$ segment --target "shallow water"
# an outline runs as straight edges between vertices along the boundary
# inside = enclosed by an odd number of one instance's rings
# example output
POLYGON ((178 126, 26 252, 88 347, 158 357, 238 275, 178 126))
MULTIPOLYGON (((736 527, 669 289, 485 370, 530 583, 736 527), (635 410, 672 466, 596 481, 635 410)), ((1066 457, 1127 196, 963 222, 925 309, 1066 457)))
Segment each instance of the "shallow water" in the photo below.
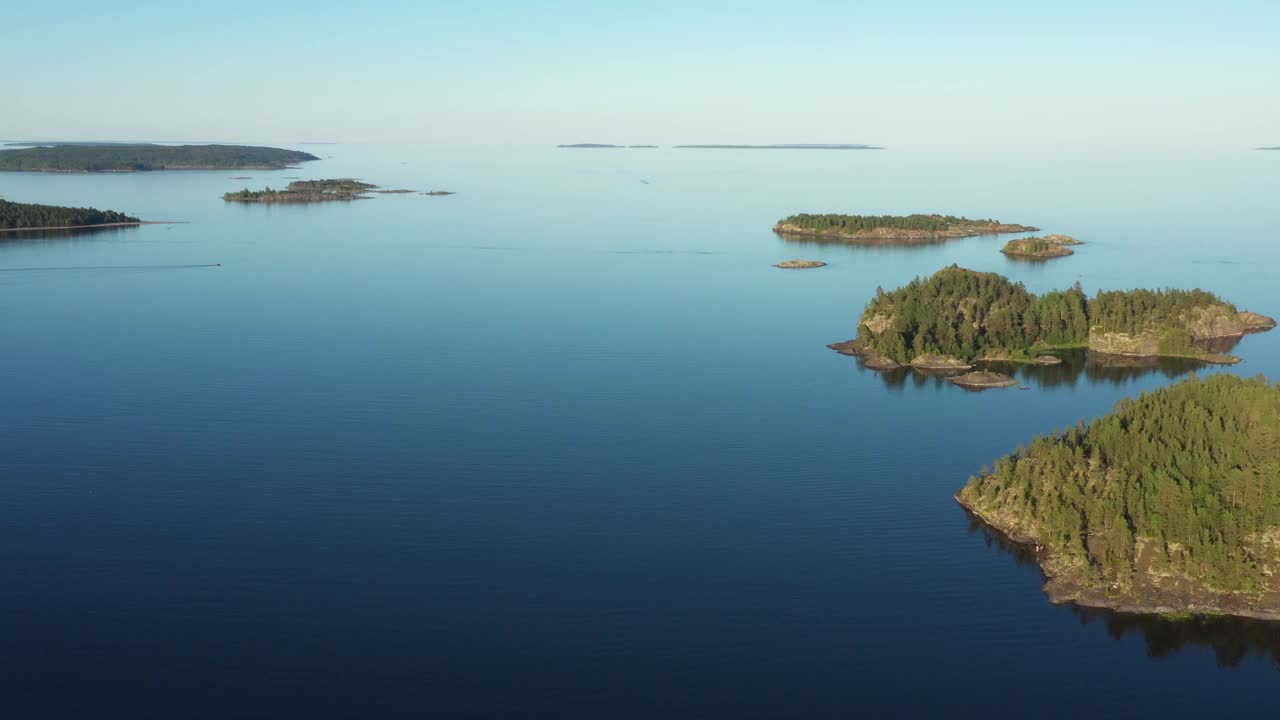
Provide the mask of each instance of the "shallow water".
POLYGON ((1049 605, 1034 567, 974 526, 950 498, 972 473, 1035 435, 1107 412, 1117 400, 1196 372, 1280 375, 1280 332, 1246 337, 1235 350, 1246 362, 1229 368, 1103 367, 1078 358, 1058 367, 1017 369, 1026 390, 967 392, 931 376, 876 374, 823 346, 853 336, 857 314, 878 285, 889 288, 952 263, 1009 274, 1036 292, 1054 288, 1203 287, 1258 313, 1280 314, 1272 268, 1280 266, 1280 158, 1268 153, 1109 153, 1056 149, 893 148, 876 153, 335 146, 300 170, 71 175, 0 174, 0 198, 103 207, 158 220, 190 221, 88 234, 0 239, 7 421, 0 443, 7 481, 0 496, 0 633, 0 714, 9 717, 807 717, 919 715, 1045 717, 1222 714, 1270 706, 1278 680, 1273 626, 1213 622, 1179 628, 1049 605), (1074 256, 1038 265, 1000 255, 1005 236, 903 248, 783 241, 768 230, 777 218, 799 211, 939 212, 1025 223, 1085 240, 1074 256), (367 201, 306 206, 224 204, 223 191, 287 184, 285 177, 359 177, 390 188, 457 190, 457 196, 381 195, 367 201), (822 269, 784 272, 770 265, 795 256, 826 261, 822 269))

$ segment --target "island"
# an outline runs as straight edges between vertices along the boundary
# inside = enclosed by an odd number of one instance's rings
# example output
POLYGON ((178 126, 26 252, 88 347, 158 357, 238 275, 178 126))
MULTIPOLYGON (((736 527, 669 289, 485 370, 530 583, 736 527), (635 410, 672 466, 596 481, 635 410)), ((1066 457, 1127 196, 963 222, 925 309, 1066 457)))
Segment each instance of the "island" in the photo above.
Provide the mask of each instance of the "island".
POLYGON ((1280 146, 1277 146, 1273 147, 1264 147, 1258 148, 1259 150, 1280 151, 1280 146))
POLYGON ((1205 380, 1191 379, 1119 403, 1110 415, 1071 427, 996 461, 992 469, 970 479, 955 499, 975 517, 1013 541, 1031 548, 1047 580, 1043 588, 1051 601, 1137 613, 1181 616, 1209 614, 1280 620, 1280 387, 1262 379, 1220 374, 1205 380))
POLYGON ((1004 233, 1035 232, 1038 228, 1022 225, 1001 223, 995 220, 972 220, 961 217, 931 214, 917 214, 902 216, 876 216, 833 214, 798 214, 781 219, 773 228, 774 232, 784 236, 807 236, 853 242, 900 241, 906 243, 941 240, 1004 233))
POLYGON ((672 146, 679 149, 722 149, 735 150, 746 149, 750 150, 759 149, 798 150, 875 150, 884 149, 883 147, 864 144, 776 144, 754 145, 732 144, 694 144, 672 146))
POLYGON ((1078 239, 1065 235, 1055 234, 1042 237, 1030 237, 1011 240, 1000 250, 1005 255, 1016 258, 1033 259, 1048 259, 1073 255, 1074 251, 1068 246, 1083 244, 1078 239))
POLYGON ((435 190, 421 193, 420 194, 428 196, 446 196, 455 194, 457 193, 453 191, 435 190))
POLYGON ((61 230, 123 226, 144 224, 139 218, 113 211, 105 211, 92 208, 81 208, 11 202, 0 199, 0 232, 13 232, 37 230, 61 230))
POLYGON ((774 267, 786 269, 808 269, 826 266, 826 262, 812 260, 792 259, 775 264, 774 267))
POLYGON ((174 170, 227 169, 256 169, 271 170, 291 167, 300 162, 318 160, 316 156, 304 152, 267 147, 227 145, 89 144, 62 144, 0 151, 0 171, 59 172, 128 172, 174 170))
POLYGON ((1216 363, 1235 363, 1240 359, 1212 351, 1211 341, 1242 338, 1243 334, 1274 329, 1276 320, 1256 313, 1244 312, 1210 292, 1197 289, 1100 291, 1090 300, 1078 283, 1067 290, 1035 295, 1001 275, 974 271, 952 265, 927 278, 919 278, 889 293, 879 287, 859 319, 856 339, 829 346, 841 353, 859 356, 873 369, 892 369, 907 366, 923 370, 968 370, 977 362, 1052 364, 1051 351, 1081 349, 1096 353, 1128 357, 1176 357, 1216 363))
POLYGON ((1016 386, 1017 382, 1013 377, 1000 373, 985 371, 975 371, 947 378, 949 382, 965 388, 978 390, 1016 386))
POLYGON ((369 199, 367 192, 371 192, 379 186, 348 178, 337 179, 303 180, 290 182, 284 190, 278 190, 268 187, 264 190, 254 191, 248 189, 224 194, 223 199, 230 202, 257 203, 304 203, 369 199))

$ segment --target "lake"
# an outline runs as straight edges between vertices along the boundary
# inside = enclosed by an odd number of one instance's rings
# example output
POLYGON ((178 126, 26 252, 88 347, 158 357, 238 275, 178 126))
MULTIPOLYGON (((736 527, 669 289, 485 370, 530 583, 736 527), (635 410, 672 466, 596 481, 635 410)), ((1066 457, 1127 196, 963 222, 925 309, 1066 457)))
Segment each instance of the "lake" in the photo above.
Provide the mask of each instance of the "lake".
POLYGON ((1010 275, 1035 292, 1057 288, 1202 287, 1257 313, 1280 315, 1280 163, 1274 152, 920 147, 848 152, 299 145, 325 158, 296 170, 69 175, 0 173, 0 196, 11 201, 93 206, 178 223, 87 234, 0 238, 0 294, 4 302, 4 488, 0 495, 0 714, 7 718, 692 718, 1225 716, 1271 706, 1280 677, 1280 626, 1224 620, 1180 625, 1049 605, 1035 564, 974 526, 951 498, 972 474, 1035 435, 1105 413, 1119 400, 1199 372, 1280 375, 1280 331, 1243 339, 1234 368, 1089 366, 1020 370, 1026 389, 967 392, 930 376, 877 374, 823 346, 853 337, 858 314, 871 295, 952 264, 1010 275), (1000 255, 1005 237, 977 237, 909 249, 784 241, 769 230, 780 216, 801 212, 938 212, 1029 224, 1085 240, 1074 256, 1038 265, 1000 255), (260 206, 223 203, 224 191, 287 185, 288 178, 356 177, 391 188, 456 190, 457 196, 385 195, 352 203, 260 206), (788 272, 770 265, 795 257, 829 262, 821 269, 788 272))

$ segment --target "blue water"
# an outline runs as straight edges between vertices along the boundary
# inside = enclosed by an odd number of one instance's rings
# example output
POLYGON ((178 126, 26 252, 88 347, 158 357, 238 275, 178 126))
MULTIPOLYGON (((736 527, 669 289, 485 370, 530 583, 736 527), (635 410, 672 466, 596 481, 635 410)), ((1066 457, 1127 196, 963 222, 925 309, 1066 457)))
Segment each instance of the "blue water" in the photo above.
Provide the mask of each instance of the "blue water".
MULTIPOLYGON (((973 473, 1034 435, 1107 412, 1118 399, 1171 383, 1189 369, 1023 371, 1029 391, 966 392, 930 377, 884 377, 823 346, 849 337, 870 294, 953 263, 1007 274, 1033 289, 1203 286, 1250 310, 1279 315, 1280 157, 1264 153, 915 148, 833 153, 356 146, 305 148, 327 157, 295 171, 60 175, 0 174, 0 198, 102 207, 181 223, 75 236, 0 240, 4 418, 0 499, 0 718, 706 718, 1183 716, 1255 711, 1274 703, 1280 630, 1258 623, 1174 627, 1050 605, 1036 569, 974 527, 950 497, 973 473), (768 230, 779 217, 798 211, 941 212, 1026 223, 1086 240, 1075 256, 1041 265, 1008 261, 990 236, 910 249, 787 243, 768 230), (287 177, 358 177, 389 187, 457 190, 457 196, 385 195, 357 203, 294 207, 226 205, 223 191, 288 183, 287 177), (770 265, 796 256, 830 263, 817 271, 781 271, 770 265)), ((1280 377, 1280 332, 1248 337, 1234 350, 1247 362, 1219 371, 1280 377)))

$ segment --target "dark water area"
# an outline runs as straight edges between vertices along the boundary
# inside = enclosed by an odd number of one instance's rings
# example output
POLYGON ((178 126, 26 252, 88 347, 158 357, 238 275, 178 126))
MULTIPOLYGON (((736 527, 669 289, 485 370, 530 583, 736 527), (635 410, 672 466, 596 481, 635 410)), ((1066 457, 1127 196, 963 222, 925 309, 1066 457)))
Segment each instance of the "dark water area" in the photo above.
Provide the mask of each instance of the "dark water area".
POLYGON ((453 148, 332 145, 330 157, 293 170, 252 172, 258 185, 284 186, 286 177, 355 177, 390 188, 450 188, 457 196, 382 195, 363 203, 269 206, 224 203, 238 170, 94 175, 0 174, 0 195, 8 200, 99 207, 183 224, 1 242, 0 293, 5 302, 0 511, 0 718, 258 718, 1173 717, 1266 712, 1279 681, 1274 627, 1219 618, 1178 624, 1050 605, 1037 567, 976 529, 951 497, 973 473, 1029 439, 1107 412, 1119 400, 1198 373, 1280 374, 1280 332, 1245 336, 1235 366, 1113 361, 1067 353, 1063 366, 1010 368, 1025 389, 967 392, 935 376, 878 374, 824 346, 854 336, 858 312, 873 294, 952 264, 1006 274, 1036 292, 1058 288, 1201 287, 1257 313, 1280 314, 1270 268, 1280 265, 1280 169, 1266 153, 897 148, 874 153, 569 153, 550 148, 453 148), (1008 235, 905 248, 790 242, 770 230, 786 214, 828 212, 956 214, 1029 224, 1088 242, 1076 255, 1042 264, 1013 263, 998 252, 1008 235), (771 267, 797 255, 829 264, 803 273, 771 267))

